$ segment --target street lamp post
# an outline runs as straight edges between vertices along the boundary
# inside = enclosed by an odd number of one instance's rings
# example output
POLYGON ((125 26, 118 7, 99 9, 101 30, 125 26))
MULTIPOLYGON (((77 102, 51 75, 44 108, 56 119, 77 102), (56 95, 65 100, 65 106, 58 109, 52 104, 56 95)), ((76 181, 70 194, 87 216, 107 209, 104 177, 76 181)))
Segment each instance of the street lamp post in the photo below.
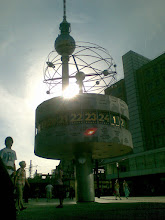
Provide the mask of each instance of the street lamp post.
POLYGON ((97 191, 97 197, 100 198, 99 184, 99 179, 98 166, 98 160, 96 160, 95 163, 96 176, 97 188, 96 193, 97 191))

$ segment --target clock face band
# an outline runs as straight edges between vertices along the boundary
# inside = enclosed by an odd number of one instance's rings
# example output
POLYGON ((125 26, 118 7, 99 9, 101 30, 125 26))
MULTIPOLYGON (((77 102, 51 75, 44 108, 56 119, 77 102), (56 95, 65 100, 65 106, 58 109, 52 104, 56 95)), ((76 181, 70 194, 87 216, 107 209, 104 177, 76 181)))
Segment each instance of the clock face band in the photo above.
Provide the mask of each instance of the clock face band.
POLYGON ((71 112, 63 114, 56 114, 55 116, 48 118, 45 119, 38 123, 36 129, 37 129, 37 133, 39 133, 43 130, 59 126, 76 125, 85 123, 86 124, 91 124, 95 125, 99 124, 108 125, 119 127, 122 127, 127 129, 128 125, 128 122, 126 118, 117 114, 112 113, 114 112, 104 111, 85 111, 83 112, 71 112))

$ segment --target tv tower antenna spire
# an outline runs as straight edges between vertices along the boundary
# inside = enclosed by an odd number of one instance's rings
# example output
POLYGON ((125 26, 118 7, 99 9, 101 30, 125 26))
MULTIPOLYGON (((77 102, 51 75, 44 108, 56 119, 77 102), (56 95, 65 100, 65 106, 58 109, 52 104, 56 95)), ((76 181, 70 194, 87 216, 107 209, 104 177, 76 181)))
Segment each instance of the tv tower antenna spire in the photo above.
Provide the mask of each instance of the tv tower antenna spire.
POLYGON ((63 10, 64 13, 63 18, 66 22, 66 0, 63 0, 64 12, 63 10))

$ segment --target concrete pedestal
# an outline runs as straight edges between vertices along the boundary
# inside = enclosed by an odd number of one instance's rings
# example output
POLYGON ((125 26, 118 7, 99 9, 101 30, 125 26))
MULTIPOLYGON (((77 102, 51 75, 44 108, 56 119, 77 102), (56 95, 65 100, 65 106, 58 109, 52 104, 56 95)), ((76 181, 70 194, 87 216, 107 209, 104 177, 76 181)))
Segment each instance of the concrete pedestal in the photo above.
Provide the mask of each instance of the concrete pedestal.
POLYGON ((85 154, 77 156, 76 155, 75 167, 76 179, 75 183, 76 197, 77 202, 93 202, 95 201, 94 184, 93 166, 92 161, 92 154, 88 153, 85 153, 85 154))

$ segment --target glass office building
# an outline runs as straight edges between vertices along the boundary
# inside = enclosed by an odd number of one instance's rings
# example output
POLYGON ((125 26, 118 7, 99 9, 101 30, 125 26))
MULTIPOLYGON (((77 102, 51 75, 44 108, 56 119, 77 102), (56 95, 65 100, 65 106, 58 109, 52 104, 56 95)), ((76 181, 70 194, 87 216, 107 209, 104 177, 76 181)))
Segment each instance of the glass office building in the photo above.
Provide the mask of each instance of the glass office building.
POLYGON ((111 159, 104 161, 106 169, 107 178, 112 180, 118 177, 127 179, 132 184, 132 188, 135 188, 134 183, 138 184, 143 184, 143 191, 148 192, 148 194, 153 193, 160 194, 163 190, 165 182, 165 173, 164 175, 165 167, 165 53, 153 60, 147 58, 132 51, 130 51, 122 57, 123 62, 124 78, 112 86, 105 90, 105 94, 113 95, 124 100, 128 105, 130 117, 129 129, 132 135, 134 149, 131 154, 111 159), (120 164, 118 169, 116 163, 120 164))

